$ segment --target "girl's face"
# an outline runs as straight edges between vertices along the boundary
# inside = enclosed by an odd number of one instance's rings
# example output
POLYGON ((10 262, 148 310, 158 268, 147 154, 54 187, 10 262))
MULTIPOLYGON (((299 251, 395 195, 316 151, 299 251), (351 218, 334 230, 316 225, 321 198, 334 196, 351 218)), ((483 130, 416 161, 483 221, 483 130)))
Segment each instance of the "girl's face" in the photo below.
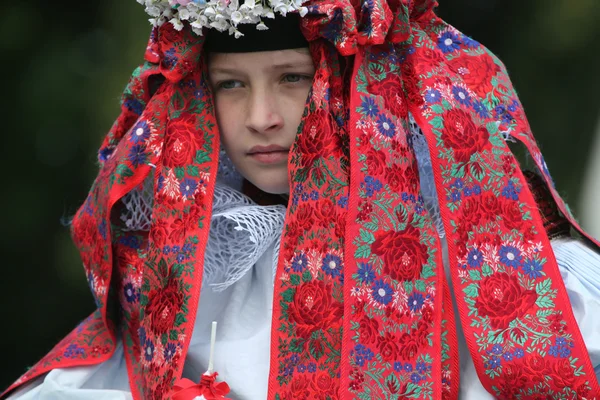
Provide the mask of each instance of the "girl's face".
POLYGON ((307 49, 288 50, 244 53, 213 53, 209 55, 208 70, 216 107, 216 114, 222 142, 227 153, 237 170, 254 185, 268 193, 289 193, 287 165, 289 151, 295 139, 315 71, 312 59, 307 49))

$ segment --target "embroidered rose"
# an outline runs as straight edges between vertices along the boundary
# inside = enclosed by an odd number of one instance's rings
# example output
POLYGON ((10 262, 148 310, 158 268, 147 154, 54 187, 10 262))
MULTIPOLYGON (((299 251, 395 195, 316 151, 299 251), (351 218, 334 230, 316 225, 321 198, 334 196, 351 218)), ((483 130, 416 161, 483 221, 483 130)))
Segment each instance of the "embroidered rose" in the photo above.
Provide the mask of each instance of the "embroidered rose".
POLYGON ((309 230, 314 222, 314 210, 312 206, 308 204, 301 204, 297 209, 295 215, 296 220, 299 226, 304 230, 309 230))
POLYGON ((493 58, 486 55, 482 56, 468 56, 464 55, 451 61, 448 65, 452 71, 461 76, 463 80, 469 87, 473 91, 481 97, 486 97, 488 92, 493 89, 492 82, 492 78, 500 71, 500 67, 494 63, 493 58))
POLYGON ((415 279, 419 277, 424 263, 426 263, 428 255, 426 246, 420 242, 419 230, 409 224, 406 229, 400 232, 394 231, 383 232, 377 236, 371 247, 372 252, 380 257, 384 263, 383 272, 388 275, 393 279, 399 281, 415 279))
POLYGON ((168 228, 167 223, 162 219, 157 218, 152 225, 149 235, 154 244, 159 247, 163 247, 166 243, 168 236, 167 230, 168 228))
POLYGON ((401 337, 399 343, 400 350, 399 354, 400 358, 406 361, 412 361, 417 353, 419 348, 416 338, 411 335, 405 332, 401 337))
POLYGON ((508 229, 515 229, 520 230, 522 227, 524 222, 523 219, 523 215, 518 204, 513 201, 505 201, 502 205, 502 220, 508 229))
POLYGON ((533 353, 526 358, 524 362, 524 372, 528 375, 528 379, 537 384, 544 381, 544 376, 550 371, 547 371, 547 364, 545 359, 537 353, 533 353))
POLYGON ((399 192, 415 193, 418 185, 418 172, 415 166, 410 166, 405 169, 399 165, 395 164, 391 167, 386 169, 385 175, 392 190, 399 192))
POLYGON ((419 74, 426 74, 431 70, 435 68, 444 61, 444 58, 439 51, 426 48, 421 54, 419 61, 419 63, 415 65, 416 72, 419 74))
POLYGON ((377 320, 370 318, 365 315, 360 321, 359 326, 359 332, 361 343, 368 344, 375 343, 379 335, 379 324, 377 320))
POLYGON ((504 379, 502 383, 501 391, 504 396, 508 396, 508 398, 514 398, 519 392, 521 388, 526 387, 528 381, 528 377, 524 375, 521 365, 517 364, 515 365, 508 365, 504 366, 503 371, 503 375, 504 379))
POLYGON ((149 316, 152 330, 158 334, 166 333, 173 329, 177 313, 180 309, 183 303, 183 298, 176 281, 172 280, 163 288, 152 290, 148 297, 148 303, 145 310, 146 315, 149 316))
POLYGON ((370 147, 366 154, 365 165, 366 163, 368 174, 373 176, 380 175, 383 173, 386 167, 386 158, 385 153, 379 150, 375 150, 370 147))
POLYGON ((339 139, 334 132, 330 114, 323 110, 318 110, 308 114, 305 120, 302 133, 297 137, 298 143, 298 150, 301 155, 301 164, 303 168, 308 168, 312 167, 317 159, 329 156, 333 149, 338 147, 339 143, 339 139))
POLYGON ((379 336, 377 339, 377 345, 379 350, 382 357, 385 361, 393 361, 397 359, 400 351, 398 338, 390 332, 386 332, 383 336, 379 336))
POLYGON ((317 220, 320 226, 327 227, 329 226, 335 216, 335 212, 336 212, 334 203, 328 198, 323 198, 325 199, 320 200, 316 208, 316 212, 317 220))
POLYGON ((318 399, 322 399, 325 400, 332 397, 336 391, 337 387, 336 380, 332 379, 328 371, 320 371, 313 375, 313 378, 311 384, 313 391, 318 397, 318 399))
POLYGON ((342 304, 332 298, 332 286, 321 281, 312 281, 304 283, 298 287, 292 301, 289 306, 288 311, 290 321, 296 323, 296 329, 297 335, 304 338, 308 338, 312 332, 321 329, 325 329, 340 318, 343 312, 342 304))
POLYGON ((308 379, 305 375, 296 374, 293 379, 289 385, 289 389, 285 398, 287 400, 301 399, 305 399, 309 398, 310 393, 309 388, 310 383, 308 379))
POLYGON ((462 110, 454 109, 447 112, 444 122, 444 128, 442 134, 442 139, 447 146, 451 147, 454 151, 454 157, 457 162, 468 162, 473 154, 482 150, 488 142, 489 136, 487 129, 483 126, 476 126, 469 113, 462 110))
POLYGON ((504 273, 495 273, 495 274, 481 281, 479 295, 476 301, 475 305, 478 310, 480 315, 489 317, 491 326, 496 329, 506 329, 511 321, 524 315, 535 303, 537 297, 535 291, 526 289, 520 286, 518 277, 504 273))
POLYGON ((383 97, 384 102, 386 109, 396 116, 403 117, 407 115, 407 105, 403 98, 402 84, 400 76, 397 74, 390 74, 383 80, 370 82, 368 89, 370 93, 383 97))
POLYGON ((407 60, 403 63, 402 68, 403 81, 404 85, 404 89, 407 95, 409 103, 416 107, 420 107, 424 102, 418 83, 420 80, 415 75, 413 63, 407 60))
POLYGON ((190 163, 194 160, 197 150, 200 150, 204 144, 204 140, 197 126, 195 116, 187 114, 169 123, 167 130, 165 141, 164 164, 168 167, 181 167, 190 163))
POLYGON ((576 378, 574 374, 574 370, 570 363, 568 359, 561 359, 552 365, 552 376, 554 383, 557 388, 562 389, 566 387, 572 388, 576 378))

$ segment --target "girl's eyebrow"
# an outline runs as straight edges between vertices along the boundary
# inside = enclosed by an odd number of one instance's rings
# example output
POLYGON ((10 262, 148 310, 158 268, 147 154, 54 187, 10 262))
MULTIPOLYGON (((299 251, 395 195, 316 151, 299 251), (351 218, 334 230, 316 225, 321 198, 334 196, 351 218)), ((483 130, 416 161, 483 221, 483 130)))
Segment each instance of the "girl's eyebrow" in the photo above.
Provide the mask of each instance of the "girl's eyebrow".
POLYGON ((270 66, 270 69, 276 70, 283 69, 287 69, 299 67, 301 68, 306 67, 314 67, 314 65, 312 61, 310 62, 290 63, 277 64, 270 66))
MULTIPOLYGON (((270 65, 267 69, 273 70, 277 70, 297 68, 304 68, 309 67, 313 68, 314 64, 311 62, 290 63, 286 63, 270 65)), ((244 73, 238 69, 234 68, 220 67, 212 67, 214 68, 209 68, 212 73, 233 74, 239 74, 244 73)))

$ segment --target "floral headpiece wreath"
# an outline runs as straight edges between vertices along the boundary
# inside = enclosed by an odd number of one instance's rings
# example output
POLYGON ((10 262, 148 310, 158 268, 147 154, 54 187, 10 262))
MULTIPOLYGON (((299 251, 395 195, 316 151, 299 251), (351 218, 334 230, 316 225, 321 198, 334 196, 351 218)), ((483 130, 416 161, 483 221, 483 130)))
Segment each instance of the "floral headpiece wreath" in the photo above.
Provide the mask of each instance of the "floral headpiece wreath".
POLYGON ((195 34, 202 35, 203 28, 213 28, 222 32, 227 31, 237 38, 244 35, 236 28, 240 24, 256 24, 256 29, 261 30, 269 29, 261 19, 266 18, 275 19, 275 12, 284 16, 288 13, 298 11, 302 17, 309 11, 301 5, 307 0, 246 0, 242 3, 238 0, 136 0, 141 4, 145 6, 145 10, 151 17, 149 21, 156 27, 168 22, 172 24, 176 30, 180 31, 184 26, 183 21, 188 21, 195 34))

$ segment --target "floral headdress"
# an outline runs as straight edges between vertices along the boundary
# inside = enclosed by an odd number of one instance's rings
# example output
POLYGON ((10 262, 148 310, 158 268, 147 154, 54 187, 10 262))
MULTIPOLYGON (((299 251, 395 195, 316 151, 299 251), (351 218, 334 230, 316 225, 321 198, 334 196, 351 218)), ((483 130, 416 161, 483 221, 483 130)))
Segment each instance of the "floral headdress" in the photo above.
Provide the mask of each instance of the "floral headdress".
POLYGON ((141 4, 145 5, 145 10, 151 17, 150 22, 155 26, 160 26, 168 21, 179 31, 184 28, 184 22, 188 22, 191 28, 196 34, 201 35, 204 28, 212 28, 222 32, 227 31, 237 37, 243 35, 237 28, 239 24, 255 24, 257 30, 267 30, 267 25, 261 20, 267 18, 272 19, 277 14, 285 15, 292 12, 299 12, 302 16, 306 14, 307 8, 301 5, 308 0, 246 0, 242 3, 238 0, 136 0, 141 4))
MULTIPOLYGON (((269 386, 269 399, 323 398, 327 399, 384 398, 457 399, 459 380, 457 324, 461 324, 481 384, 497 398, 596 398, 600 388, 575 319, 536 200, 505 139, 510 137, 526 146, 553 200, 574 228, 585 235, 556 191, 503 64, 490 52, 434 15, 435 0, 370 1, 309 0, 301 27, 317 69, 300 128, 289 161, 290 194, 275 280, 269 386), (428 149, 447 246, 449 269, 459 317, 455 319, 449 283, 444 272, 440 235, 423 202, 412 124, 417 124, 428 149)), ((145 56, 146 62, 136 70, 123 95, 122 111, 100 149, 101 169, 87 199, 73 220, 73 237, 80 251, 98 309, 17 383, 22 383, 53 368, 99 363, 111 357, 118 332, 123 339, 134 398, 168 399, 183 369, 198 306, 219 153, 219 133, 203 55, 205 38, 194 34, 196 27, 163 23, 173 17, 172 2, 149 2, 157 19, 145 56), (151 231, 136 240, 111 229, 112 206, 151 175, 154 181, 151 231), (136 296, 123 298, 124 279, 136 296), (111 314, 110 301, 120 303, 119 315, 111 314)), ((227 27, 234 21, 225 17, 201 24, 227 27)), ((180 10, 193 10, 189 1, 180 10)))

